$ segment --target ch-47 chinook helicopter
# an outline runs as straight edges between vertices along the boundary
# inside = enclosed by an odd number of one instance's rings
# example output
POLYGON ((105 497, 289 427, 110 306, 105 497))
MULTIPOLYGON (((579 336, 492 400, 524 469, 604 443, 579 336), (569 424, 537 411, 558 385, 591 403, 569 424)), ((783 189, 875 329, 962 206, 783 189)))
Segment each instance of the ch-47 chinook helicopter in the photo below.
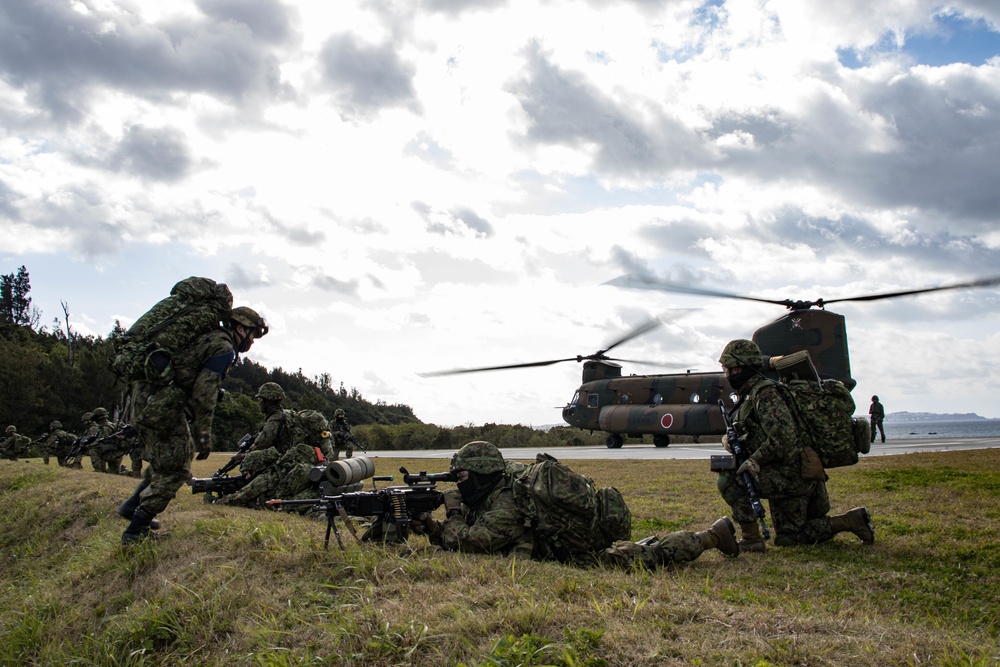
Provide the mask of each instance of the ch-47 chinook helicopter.
MULTIPOLYGON (((640 438, 649 434, 655 447, 667 447, 674 435, 704 436, 725 434, 726 430, 718 403, 721 399, 729 409, 734 405, 735 393, 722 372, 694 372, 622 376, 622 365, 615 362, 629 360, 607 357, 607 352, 662 325, 663 321, 657 318, 644 323, 595 353, 560 359, 495 366, 442 371, 422 374, 426 377, 544 366, 570 361, 583 363, 582 383, 561 413, 565 422, 582 430, 607 432, 605 443, 608 448, 621 448, 625 438, 640 438)), ((702 296, 739 299, 785 306, 788 313, 755 331, 752 337, 766 357, 778 358, 805 349, 820 377, 839 379, 851 389, 857 384, 851 375, 845 317, 825 309, 827 305, 840 302, 880 300, 937 291, 993 286, 1000 284, 1000 276, 966 283, 837 299, 806 301, 764 299, 680 285, 634 276, 622 276, 606 283, 614 286, 656 290, 702 296)), ((778 376, 768 367, 765 372, 773 377, 778 376)), ((648 365, 663 365, 632 361, 648 365)))

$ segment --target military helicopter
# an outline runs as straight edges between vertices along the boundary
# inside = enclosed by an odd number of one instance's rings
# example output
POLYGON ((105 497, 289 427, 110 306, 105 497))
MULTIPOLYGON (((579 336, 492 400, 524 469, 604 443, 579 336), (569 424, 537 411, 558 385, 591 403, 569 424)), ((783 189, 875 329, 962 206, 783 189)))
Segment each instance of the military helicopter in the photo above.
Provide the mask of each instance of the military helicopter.
MULTIPOLYGON (((664 318, 652 318, 600 350, 588 355, 533 362, 422 373, 426 377, 547 366, 572 360, 583 364, 582 383, 562 412, 564 422, 581 430, 607 432, 605 443, 608 448, 622 448, 625 439, 651 435, 654 447, 669 447, 671 435, 699 436, 724 434, 725 426, 718 404, 721 399, 728 409, 734 405, 736 395, 722 372, 694 372, 623 376, 621 362, 661 366, 666 364, 611 358, 606 353, 622 344, 656 329, 664 323, 664 318)), ((1000 276, 958 284, 827 300, 772 300, 670 283, 640 276, 626 275, 604 283, 613 286, 655 290, 702 296, 746 300, 783 306, 789 312, 756 330, 751 338, 772 361, 802 350, 807 352, 820 379, 836 378, 852 389, 858 384, 851 376, 845 317, 825 309, 828 304, 855 301, 873 301, 938 291, 994 286, 1000 284, 1000 276)), ((768 365, 764 373, 777 378, 777 373, 768 365)))

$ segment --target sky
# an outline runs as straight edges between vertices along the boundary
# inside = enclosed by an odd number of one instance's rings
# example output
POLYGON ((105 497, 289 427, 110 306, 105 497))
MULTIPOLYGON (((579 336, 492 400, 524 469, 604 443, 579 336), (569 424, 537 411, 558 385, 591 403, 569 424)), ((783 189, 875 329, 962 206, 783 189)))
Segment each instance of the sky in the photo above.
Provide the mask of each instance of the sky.
MULTIPOLYGON (((777 305, 605 285, 626 274, 767 299, 833 299, 963 282, 1000 275, 1000 9, 994 0, 773 1, 299 0, 0 0, 0 274, 27 267, 33 304, 50 330, 66 305, 76 333, 106 336, 118 319, 126 327, 185 277, 199 274, 228 284, 238 304, 258 308, 272 327, 247 356, 265 367, 329 376, 370 400, 408 404, 422 421, 447 426, 488 422, 555 425, 580 382, 579 363, 437 378, 419 373, 564 358, 594 353, 653 315, 667 324, 614 350, 616 356, 661 362, 664 367, 624 364, 627 373, 717 371, 720 349, 784 314, 777 305)), ((1000 289, 985 288, 836 306, 847 322, 858 413, 877 392, 888 411, 969 412, 1000 419, 1000 289)))

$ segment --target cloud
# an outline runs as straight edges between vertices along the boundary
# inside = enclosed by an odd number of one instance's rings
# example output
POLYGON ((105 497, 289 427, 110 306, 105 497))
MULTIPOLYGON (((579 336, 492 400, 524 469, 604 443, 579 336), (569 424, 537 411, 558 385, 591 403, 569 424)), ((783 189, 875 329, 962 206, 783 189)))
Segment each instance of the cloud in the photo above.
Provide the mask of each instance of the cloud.
POLYGON ((413 80, 415 68, 401 59, 390 44, 366 45, 350 32, 329 37, 320 52, 320 63, 324 79, 336 94, 332 102, 339 108, 369 118, 383 108, 417 108, 413 80))
POLYGON ((141 125, 135 125, 126 129, 121 141, 109 157, 108 165, 111 169, 144 179, 175 183, 185 177, 190 169, 192 160, 183 133, 173 128, 148 128, 141 125))
POLYGON ((249 3, 244 0, 197 0, 197 6, 209 17, 218 21, 227 21, 242 24, 248 27, 256 39, 267 43, 280 44, 287 42, 293 34, 292 21, 289 7, 275 0, 255 0, 249 3))
POLYGON ((202 17, 147 23, 129 7, 105 9, 53 0, 1 0, 4 20, 0 22, 0 69, 9 83, 26 91, 33 107, 61 123, 77 123, 85 116, 97 88, 112 87, 169 104, 172 94, 203 92, 234 103, 278 93, 282 87, 277 59, 256 44, 253 33, 245 24, 202 17))
POLYGON ((648 121, 640 118, 633 108, 616 102, 594 86, 582 74, 565 71, 550 61, 536 42, 526 48, 524 73, 508 87, 516 97, 530 121, 525 139, 546 144, 563 144, 591 154, 594 169, 611 174, 662 174, 707 160, 708 154, 701 145, 696 134, 676 120, 657 110, 647 109, 652 119, 648 121))

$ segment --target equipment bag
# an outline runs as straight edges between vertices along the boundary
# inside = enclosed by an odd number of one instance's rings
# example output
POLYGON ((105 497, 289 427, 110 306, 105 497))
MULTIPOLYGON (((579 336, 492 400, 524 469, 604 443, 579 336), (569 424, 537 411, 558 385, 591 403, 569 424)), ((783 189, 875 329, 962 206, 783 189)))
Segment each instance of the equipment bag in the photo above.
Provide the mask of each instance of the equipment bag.
POLYGON ((168 385, 174 378, 173 355, 192 343, 199 336, 223 325, 230 317, 233 298, 228 286, 206 278, 190 277, 175 284, 169 296, 161 300, 135 322, 124 335, 113 339, 114 353, 110 369, 125 382, 141 380, 160 385, 168 385))
POLYGON ((826 379, 819 382, 800 380, 784 380, 776 386, 782 389, 796 422, 803 443, 817 451, 824 468, 833 468, 857 464, 860 452, 867 453, 867 449, 863 449, 860 441, 865 431, 854 417, 855 403, 846 385, 836 379, 826 379))
POLYGON ((531 520, 535 538, 535 548, 549 553, 535 553, 536 557, 543 558, 548 555, 564 562, 608 547, 616 541, 629 539, 631 532, 631 514, 620 492, 612 487, 597 489, 591 479, 573 471, 548 454, 538 454, 535 462, 514 478, 512 488, 515 506, 531 520))

